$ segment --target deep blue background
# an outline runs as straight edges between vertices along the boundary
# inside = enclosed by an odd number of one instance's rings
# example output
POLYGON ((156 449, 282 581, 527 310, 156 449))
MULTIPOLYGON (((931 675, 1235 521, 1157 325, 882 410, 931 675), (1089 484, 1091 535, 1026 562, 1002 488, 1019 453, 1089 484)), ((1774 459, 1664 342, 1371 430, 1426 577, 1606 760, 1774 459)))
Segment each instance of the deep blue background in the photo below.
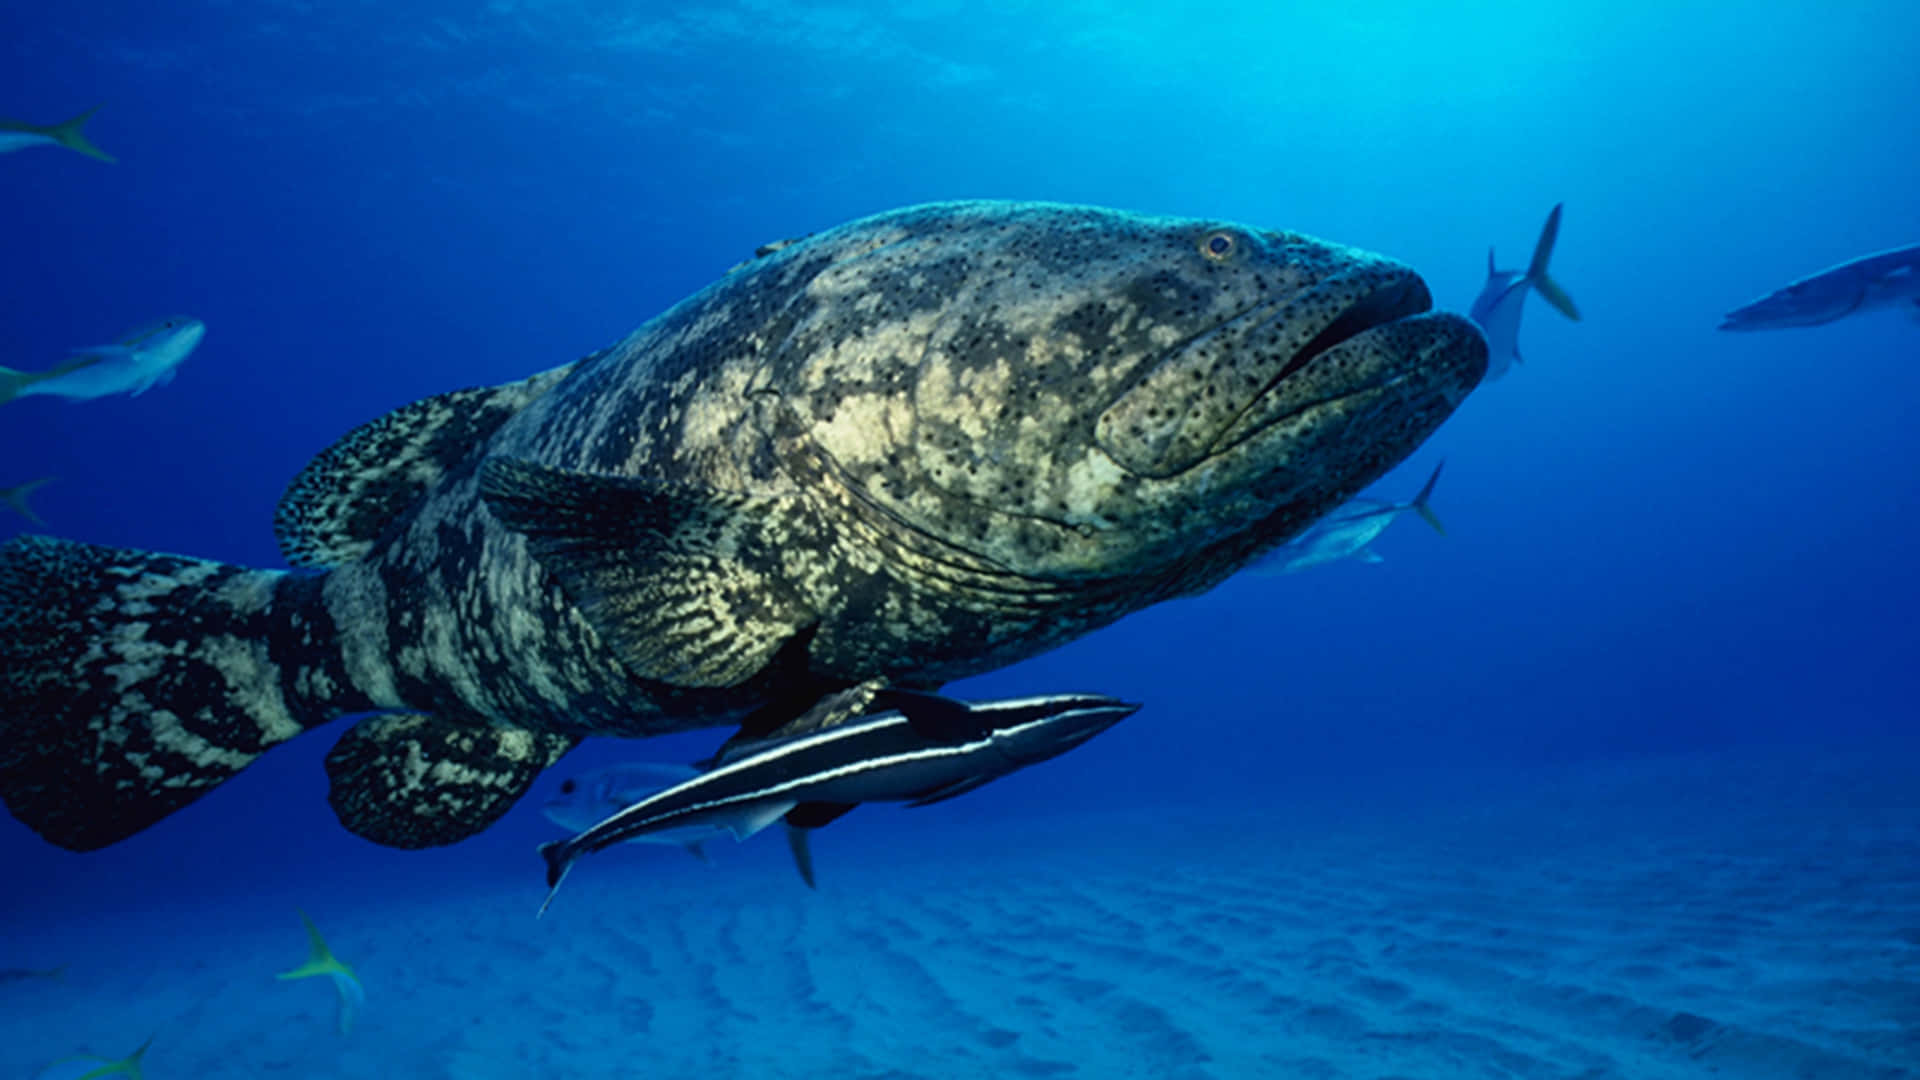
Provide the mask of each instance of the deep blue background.
MULTIPOLYGON (((1550 204, 1568 205, 1555 271, 1588 316, 1573 326, 1536 302, 1522 331, 1526 365, 1481 391, 1380 493, 1404 497, 1445 456, 1436 503, 1450 538, 1403 523, 1380 542, 1388 563, 1232 582, 1206 597, 1164 605, 1051 655, 956 689, 975 694, 1091 689, 1141 698, 1149 710, 1066 760, 928 813, 994 825, 1049 811, 1226 800, 1268 814, 1301 790, 1339 789, 1354 803, 1389 803, 1411 775, 1526 770, 1572 760, 1886 734, 1915 725, 1920 323, 1894 316, 1781 334, 1717 335, 1719 312, 1829 263, 1920 238, 1918 10, 1909 4, 1673 3, 1290 5, 923 3, 799 7, 756 0, 657 10, 613 2, 243 3, 0 5, 0 113, 47 123, 104 102, 89 130, 117 167, 48 148, 0 157, 0 364, 35 369, 167 312, 201 316, 210 333, 174 384, 137 399, 17 402, 0 410, 0 485, 57 474, 35 501, 53 533, 278 566, 269 523, 280 489, 308 457, 353 425, 422 395, 521 377, 611 342, 766 242, 917 200, 1042 197, 1299 229, 1403 257, 1425 273, 1442 305, 1464 310, 1480 287, 1487 244, 1520 265, 1550 204)), ((531 809, 453 850, 413 855, 375 850, 333 824, 318 763, 337 727, 285 747, 213 796, 129 843, 86 858, 55 851, 10 820, 0 823, 0 861, 41 887, 0 900, 0 911, 96 900, 141 904, 294 879, 319 863, 348 876, 536 873, 527 845, 550 834, 531 809)), ((700 753, 712 737, 589 747, 569 762, 700 753)), ((881 809, 844 828, 895 829, 915 820, 881 809)))

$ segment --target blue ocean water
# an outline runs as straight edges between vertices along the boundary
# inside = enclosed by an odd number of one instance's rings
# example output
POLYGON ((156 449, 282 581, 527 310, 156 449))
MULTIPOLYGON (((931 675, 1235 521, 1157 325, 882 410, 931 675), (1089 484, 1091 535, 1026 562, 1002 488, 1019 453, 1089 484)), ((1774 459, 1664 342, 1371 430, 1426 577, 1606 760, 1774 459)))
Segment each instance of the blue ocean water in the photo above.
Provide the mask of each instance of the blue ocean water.
MULTIPOLYGON (((87 130, 116 166, 48 147, 0 156, 2 364, 34 370, 170 312, 205 319, 209 336, 172 384, 132 399, 15 401, 0 413, 0 487, 52 474, 33 504, 56 536, 276 567, 272 506, 304 462, 353 425, 431 393, 513 380, 605 346, 770 241, 920 201, 980 197, 1060 200, 1295 229, 1402 258, 1425 276, 1440 306, 1463 312, 1481 287, 1489 244, 1503 267, 1522 265, 1549 207, 1566 204, 1554 271, 1586 315, 1574 325, 1535 300, 1521 332, 1525 365, 1483 388, 1377 492, 1403 499, 1444 459, 1434 503, 1448 536, 1402 521, 1377 543, 1384 564, 1343 563, 1284 578, 1240 577, 1201 597, 1165 603, 1045 656, 948 688, 963 697, 1093 690, 1146 702, 1143 713, 1067 757, 931 811, 866 810, 819 836, 848 881, 876 887, 903 850, 921 867, 951 845, 979 895, 994 856, 1064 862, 1097 881, 1102 851, 1133 867, 1141 844, 1045 844, 1055 822, 1213 853, 1211 882, 1287 821, 1390 823, 1489 804, 1550 779, 1645 767, 1673 780, 1668 810, 1590 829, 1642 836, 1800 789, 1752 763, 1857 755, 1800 808, 1823 824, 1781 831, 1818 850, 1866 851, 1891 928, 1920 926, 1920 857, 1902 777, 1920 777, 1916 527, 1920 527, 1920 322, 1894 313, 1782 333, 1717 334, 1721 312, 1831 263, 1920 239, 1918 10, 1900 3, 1507 3, 1327 5, 956 2, 659 5, 521 0, 476 3, 185 2, 0 6, 0 114, 47 124, 101 103, 87 130), (1871 825, 1886 846, 1849 847, 1871 825)), ((341 724, 278 749, 216 793, 120 846, 81 857, 0 820, 0 969, 92 964, 110 972, 125 940, 167 940, 246 964, 264 926, 262 976, 305 955, 294 907, 344 907, 369 939, 383 923, 366 905, 405 898, 404 926, 508 884, 538 903, 536 843, 554 834, 530 804, 468 843, 420 854, 376 849, 334 823, 319 763, 341 724)), ((149 1076, 266 1069, 207 1010, 90 1019, 103 1052, 162 1028, 149 1076)), ((681 911, 794 888, 777 841, 761 840, 711 870, 656 858, 681 911)), ((363 1059, 277 1046, 285 1075, 409 1075, 443 1040, 429 1016, 363 1059)), ((1145 1075, 1269 1075, 1222 1058, 1218 1031, 1164 1044, 1145 1075)), ((588 743, 565 766, 701 756, 721 732, 632 744, 588 743)), ((1920 1030, 1920 969, 1903 952, 1884 976, 1877 1023, 1920 1030)), ((746 1025, 712 1074, 769 1075, 777 1037, 746 1025)), ((1920 1040, 1828 1062, 1832 1075, 1911 1075, 1920 1040)), ((880 899, 840 907, 821 933, 894 935, 880 899)), ((1048 1063, 1144 1020, 1125 1011, 1091 1017, 1048 1063)), ((60 987, 0 985, 19 1032, 60 987)), ((631 919, 647 923, 648 876, 607 870, 631 919)), ((532 1034, 491 1075, 547 1075, 532 1034)), ((13 1040, 7 1062, 36 1063, 80 1049, 13 1040)), ((595 995, 545 986, 534 995, 591 1013, 595 995)), ((1161 973, 1129 991, 1142 1009, 1172 1009, 1151 991, 1161 973)), ((615 920, 623 908, 606 895, 581 907, 615 920)), ((1505 1074, 1580 1075, 1508 1063, 1505 1074)), ((750 918, 730 946, 754 953, 750 918)), ((698 1012, 675 1038, 699 1046, 698 1012)), ((389 966, 429 960, 393 946, 389 966)))

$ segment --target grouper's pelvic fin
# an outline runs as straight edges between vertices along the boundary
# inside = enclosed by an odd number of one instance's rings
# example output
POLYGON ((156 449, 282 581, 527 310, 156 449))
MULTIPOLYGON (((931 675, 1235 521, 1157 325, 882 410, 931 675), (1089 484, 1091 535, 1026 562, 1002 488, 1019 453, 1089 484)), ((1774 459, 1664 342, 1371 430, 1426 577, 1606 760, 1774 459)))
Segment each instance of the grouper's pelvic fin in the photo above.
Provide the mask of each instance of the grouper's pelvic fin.
POLYGON ((1556 204, 1551 211, 1539 237, 1527 273, 1527 281, 1546 301, 1567 318, 1579 322, 1581 317, 1574 302, 1564 289, 1550 278, 1548 271, 1549 262, 1557 240, 1563 204, 1556 204))
POLYGON ((285 980, 325 977, 334 985, 338 1000, 337 1026, 340 1034, 348 1034, 365 1000, 364 988, 353 969, 335 957, 311 919, 302 911, 300 915, 309 939, 309 956, 306 962, 295 968, 275 974, 276 979, 285 980))
POLYGON ((463 841, 493 824, 529 790, 540 773, 578 744, 573 736, 492 725, 477 717, 456 723, 422 713, 388 713, 364 719, 344 734, 325 759, 330 782, 329 801, 342 825, 363 838, 391 847, 417 849, 463 841))
POLYGON ((341 712, 371 708, 342 671, 333 625, 320 595, 323 577, 251 570, 210 561, 28 535, 0 544, 0 798, 17 819, 57 845, 76 851, 105 847, 155 823, 235 775, 268 749, 341 712))

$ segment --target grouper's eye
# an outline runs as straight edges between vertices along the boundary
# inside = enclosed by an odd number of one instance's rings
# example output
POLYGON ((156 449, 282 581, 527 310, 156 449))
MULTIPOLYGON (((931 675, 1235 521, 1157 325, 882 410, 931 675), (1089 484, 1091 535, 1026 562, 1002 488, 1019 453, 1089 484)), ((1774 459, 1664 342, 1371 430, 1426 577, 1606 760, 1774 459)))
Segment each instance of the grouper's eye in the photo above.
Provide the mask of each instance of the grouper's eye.
POLYGON ((1203 255, 1214 261, 1224 261, 1232 257, 1239 245, 1234 234, 1224 231, 1215 231, 1203 237, 1199 246, 1203 255))
POLYGON ((577 789, 577 784, 575 780, 571 779, 566 779, 560 786, 560 792, 563 794, 573 794, 577 789))

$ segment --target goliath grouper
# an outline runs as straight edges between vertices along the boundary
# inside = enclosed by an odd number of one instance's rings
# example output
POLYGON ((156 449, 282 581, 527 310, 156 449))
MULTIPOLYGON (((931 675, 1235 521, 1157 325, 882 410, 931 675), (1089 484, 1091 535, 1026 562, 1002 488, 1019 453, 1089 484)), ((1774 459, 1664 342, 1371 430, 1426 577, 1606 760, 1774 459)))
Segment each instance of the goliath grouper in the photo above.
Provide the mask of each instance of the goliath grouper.
POLYGON ((1205 590, 1352 497, 1419 446, 1485 374, 1486 344, 1467 319, 1432 311, 1424 282, 1397 262, 1297 234, 1056 204, 967 202, 914 207, 863 219, 766 252, 594 356, 505 386, 456 391, 407 405, 344 436, 293 481, 276 514, 277 534, 293 574, 34 536, 0 547, 0 794, 14 815, 53 843, 79 851, 113 844, 192 802, 277 744, 345 713, 368 713, 329 752, 330 804, 349 830, 383 844, 414 848, 458 841, 488 827, 578 740, 738 724, 745 738, 783 734, 823 696, 870 684, 927 690, 1037 654, 1159 601, 1205 590))

